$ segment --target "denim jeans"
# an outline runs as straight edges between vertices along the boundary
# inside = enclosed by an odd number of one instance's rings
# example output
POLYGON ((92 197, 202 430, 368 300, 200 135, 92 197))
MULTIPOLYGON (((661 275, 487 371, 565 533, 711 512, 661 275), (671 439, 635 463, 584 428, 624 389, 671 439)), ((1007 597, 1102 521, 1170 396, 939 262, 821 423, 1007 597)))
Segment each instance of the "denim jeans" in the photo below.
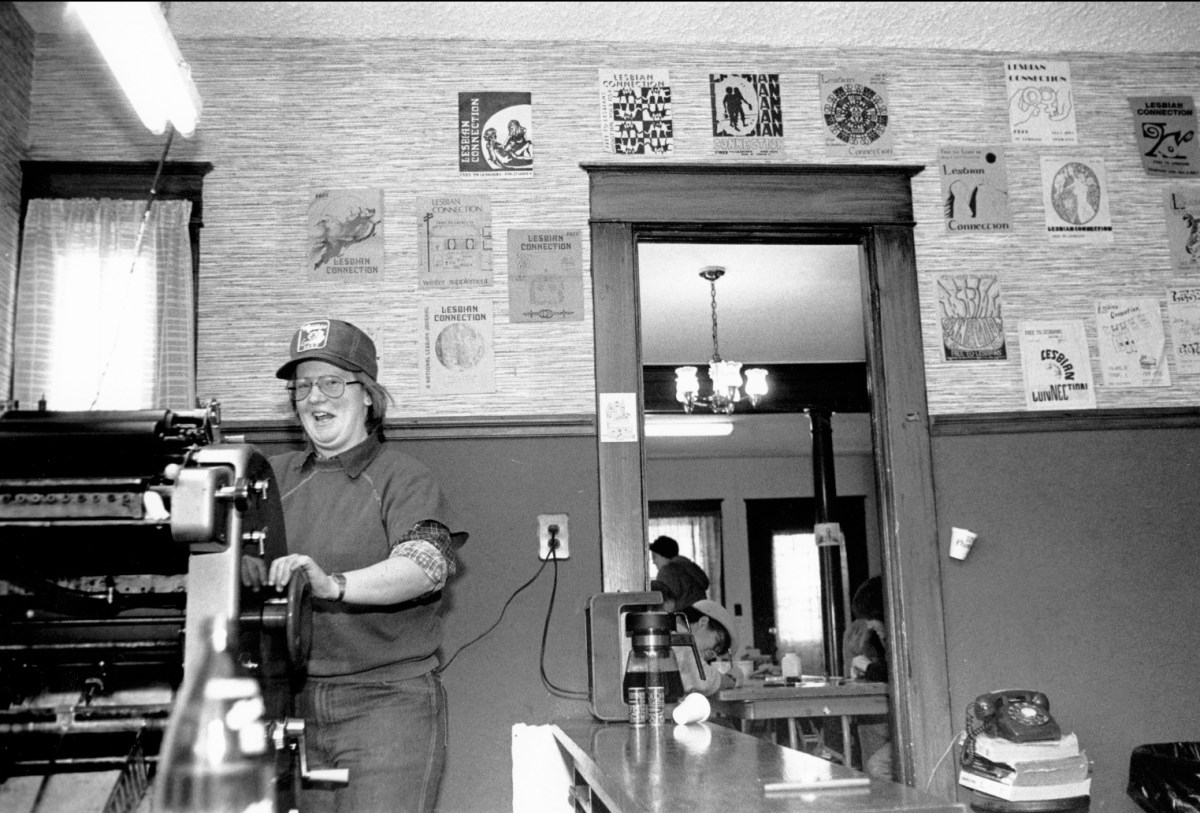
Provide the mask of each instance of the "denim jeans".
POLYGON ((447 720, 445 691, 438 675, 432 672, 409 680, 354 683, 324 683, 310 678, 297 699, 297 712, 305 719, 309 766, 313 768, 348 768, 350 785, 332 790, 320 788, 304 789, 300 803, 302 813, 395 813, 430 813, 434 808, 445 763, 447 746, 447 720))

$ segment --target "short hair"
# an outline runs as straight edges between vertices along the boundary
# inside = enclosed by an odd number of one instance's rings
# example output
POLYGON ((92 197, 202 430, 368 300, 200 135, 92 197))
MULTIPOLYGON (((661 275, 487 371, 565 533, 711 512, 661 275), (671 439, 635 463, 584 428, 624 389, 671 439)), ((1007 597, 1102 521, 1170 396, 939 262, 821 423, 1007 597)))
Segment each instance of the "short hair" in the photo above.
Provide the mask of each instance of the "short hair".
POLYGON ((663 535, 656 538, 649 546, 650 551, 658 554, 668 559, 676 557, 679 553, 679 546, 676 540, 668 536, 663 535))
POLYGON ((884 605, 882 577, 877 575, 867 579, 858 587, 853 596, 851 605, 852 617, 880 621, 884 621, 884 605))

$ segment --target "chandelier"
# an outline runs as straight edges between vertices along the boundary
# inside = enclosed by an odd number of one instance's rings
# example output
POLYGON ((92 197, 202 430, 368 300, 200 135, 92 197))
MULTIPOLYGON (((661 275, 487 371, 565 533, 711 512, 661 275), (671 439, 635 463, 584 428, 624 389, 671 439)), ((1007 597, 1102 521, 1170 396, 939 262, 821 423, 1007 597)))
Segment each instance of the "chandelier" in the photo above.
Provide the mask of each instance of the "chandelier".
POLYGON ((754 407, 767 392, 767 369, 753 368, 745 371, 745 395, 742 394, 743 376, 740 362, 722 360, 719 352, 716 289, 716 281, 724 275, 725 269, 720 266, 708 266, 699 271, 699 276, 709 282, 711 291, 713 353, 708 369, 713 389, 710 395, 700 395, 700 387, 696 366, 683 366, 676 368, 676 399, 683 404, 685 412, 691 413, 697 405, 707 405, 713 413, 731 414, 738 402, 747 398, 754 407))

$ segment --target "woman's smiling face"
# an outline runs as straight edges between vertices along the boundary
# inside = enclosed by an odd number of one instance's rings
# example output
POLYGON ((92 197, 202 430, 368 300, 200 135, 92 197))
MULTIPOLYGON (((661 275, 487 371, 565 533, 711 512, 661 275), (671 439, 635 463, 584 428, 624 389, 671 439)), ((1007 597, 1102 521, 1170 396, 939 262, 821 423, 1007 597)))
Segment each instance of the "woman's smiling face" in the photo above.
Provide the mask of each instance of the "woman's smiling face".
POLYGON ((304 430, 321 456, 328 458, 341 454, 367 439, 366 420, 371 399, 364 386, 357 382, 357 375, 325 361, 310 360, 299 363, 294 374, 294 379, 306 379, 314 384, 306 397, 294 404, 304 430), (335 398, 328 397, 315 383, 321 376, 335 376, 347 382, 344 393, 335 398))

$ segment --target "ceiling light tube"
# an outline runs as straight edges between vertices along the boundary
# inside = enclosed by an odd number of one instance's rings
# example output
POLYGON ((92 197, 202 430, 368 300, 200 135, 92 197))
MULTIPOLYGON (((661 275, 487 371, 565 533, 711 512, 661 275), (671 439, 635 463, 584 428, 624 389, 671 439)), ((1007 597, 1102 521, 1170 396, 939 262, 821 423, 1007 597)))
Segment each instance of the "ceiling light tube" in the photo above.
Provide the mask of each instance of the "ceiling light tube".
POLYGON ((169 122, 182 136, 192 137, 198 124, 202 104, 188 65, 181 55, 158 2, 72 2, 71 7, 80 18, 142 122, 156 135, 164 133, 169 122))
POLYGON ((706 437, 729 436, 733 431, 733 424, 729 422, 697 421, 682 421, 660 422, 647 419, 645 426, 645 436, 650 437, 706 437))

